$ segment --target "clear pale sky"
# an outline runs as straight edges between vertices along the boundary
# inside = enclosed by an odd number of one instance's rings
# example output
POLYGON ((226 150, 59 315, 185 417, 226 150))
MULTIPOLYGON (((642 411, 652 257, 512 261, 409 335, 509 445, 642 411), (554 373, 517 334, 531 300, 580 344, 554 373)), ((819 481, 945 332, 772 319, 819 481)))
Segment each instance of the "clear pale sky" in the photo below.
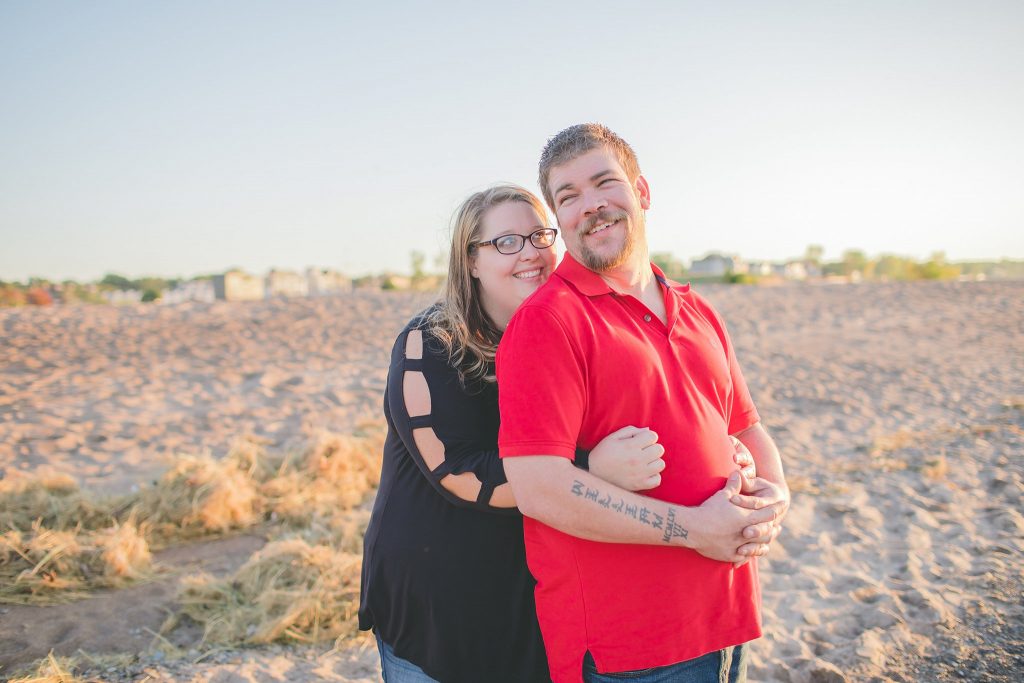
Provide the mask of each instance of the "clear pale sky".
POLYGON ((357 273, 408 268, 411 249, 435 255, 446 245, 449 215, 466 193, 504 179, 536 189, 536 160, 546 139, 567 125, 592 119, 606 123, 634 146, 654 195, 647 228, 652 249, 687 259, 715 250, 772 260, 800 256, 808 244, 822 244, 828 260, 851 248, 921 257, 943 249, 951 259, 1024 257, 1024 3, 1018 1, 746 2, 489 3, 201 2, 0 0, 0 278, 97 278, 107 272, 185 276, 240 266, 251 271, 319 265, 357 273))

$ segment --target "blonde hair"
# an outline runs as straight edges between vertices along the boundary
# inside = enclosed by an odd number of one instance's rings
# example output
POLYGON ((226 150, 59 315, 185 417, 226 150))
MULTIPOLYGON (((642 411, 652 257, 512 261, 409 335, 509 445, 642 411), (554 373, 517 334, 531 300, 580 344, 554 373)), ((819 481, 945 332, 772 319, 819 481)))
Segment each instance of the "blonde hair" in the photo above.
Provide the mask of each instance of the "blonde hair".
POLYGON ((452 219, 452 238, 447 279, 440 299, 427 315, 427 324, 431 333, 445 348, 464 385, 477 381, 494 382, 494 357, 503 332, 485 311, 482 303, 479 280, 471 276, 473 261, 478 249, 474 242, 480 241, 484 216, 493 207, 508 202, 521 202, 529 204, 536 212, 544 225, 548 225, 547 213, 541 200, 524 188, 511 184, 499 184, 471 195, 459 206, 452 219))
POLYGON ((555 211, 554 198, 548 185, 551 169, 556 166, 566 163, 600 146, 606 146, 615 156, 630 182, 634 182, 640 173, 637 156, 628 143, 607 127, 598 123, 587 123, 574 125, 559 132, 547 142, 542 152, 539 164, 539 183, 546 202, 555 211))

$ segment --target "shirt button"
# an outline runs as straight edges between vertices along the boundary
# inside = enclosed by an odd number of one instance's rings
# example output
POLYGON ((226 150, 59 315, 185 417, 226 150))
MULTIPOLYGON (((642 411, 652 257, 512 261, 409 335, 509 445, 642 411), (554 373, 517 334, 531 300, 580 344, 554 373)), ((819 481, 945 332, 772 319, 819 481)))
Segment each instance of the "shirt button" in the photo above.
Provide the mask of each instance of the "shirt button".
POLYGON ((649 314, 645 314, 644 317, 644 321, 647 322, 651 322, 652 318, 653 317, 649 314))

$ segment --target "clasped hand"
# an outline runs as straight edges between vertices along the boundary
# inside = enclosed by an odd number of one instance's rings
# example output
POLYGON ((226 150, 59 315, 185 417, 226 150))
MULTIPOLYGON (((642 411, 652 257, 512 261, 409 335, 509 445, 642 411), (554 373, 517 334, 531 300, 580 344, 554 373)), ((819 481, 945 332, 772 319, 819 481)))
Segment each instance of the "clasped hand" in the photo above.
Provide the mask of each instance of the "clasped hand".
POLYGON ((724 487, 696 508, 698 522, 691 534, 695 550, 701 554, 712 559, 731 562, 740 567, 753 557, 765 555, 781 528, 781 521, 789 507, 789 492, 785 487, 759 477, 754 478, 744 485, 740 471, 731 474, 724 487))
POLYGON ((771 544, 781 532, 782 520, 787 512, 791 501, 788 487, 756 476, 744 486, 742 492, 731 496, 730 501, 733 505, 751 510, 771 508, 777 512, 770 521, 750 524, 741 531, 744 543, 737 549, 737 553, 747 558, 735 563, 739 567, 752 557, 767 555, 771 544))

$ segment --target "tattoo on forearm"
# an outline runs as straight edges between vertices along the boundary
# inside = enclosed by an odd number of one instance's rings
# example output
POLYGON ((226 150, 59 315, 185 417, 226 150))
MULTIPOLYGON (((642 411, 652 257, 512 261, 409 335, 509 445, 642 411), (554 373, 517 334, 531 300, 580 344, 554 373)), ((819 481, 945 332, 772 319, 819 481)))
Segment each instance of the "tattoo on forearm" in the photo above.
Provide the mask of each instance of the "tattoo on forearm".
POLYGON ((591 501, 605 508, 613 510, 620 514, 637 520, 644 525, 663 530, 662 540, 666 543, 671 543, 671 539, 677 537, 686 539, 689 531, 676 522, 676 511, 675 507, 669 507, 667 518, 646 507, 628 504, 621 498, 614 497, 609 493, 602 494, 600 490, 591 488, 578 480, 574 480, 571 489, 572 494, 587 501, 591 501))
POLYGON ((688 537, 688 531, 675 521, 675 508, 670 506, 667 516, 666 525, 663 536, 663 541, 667 543, 674 537, 681 537, 685 539, 688 537))

